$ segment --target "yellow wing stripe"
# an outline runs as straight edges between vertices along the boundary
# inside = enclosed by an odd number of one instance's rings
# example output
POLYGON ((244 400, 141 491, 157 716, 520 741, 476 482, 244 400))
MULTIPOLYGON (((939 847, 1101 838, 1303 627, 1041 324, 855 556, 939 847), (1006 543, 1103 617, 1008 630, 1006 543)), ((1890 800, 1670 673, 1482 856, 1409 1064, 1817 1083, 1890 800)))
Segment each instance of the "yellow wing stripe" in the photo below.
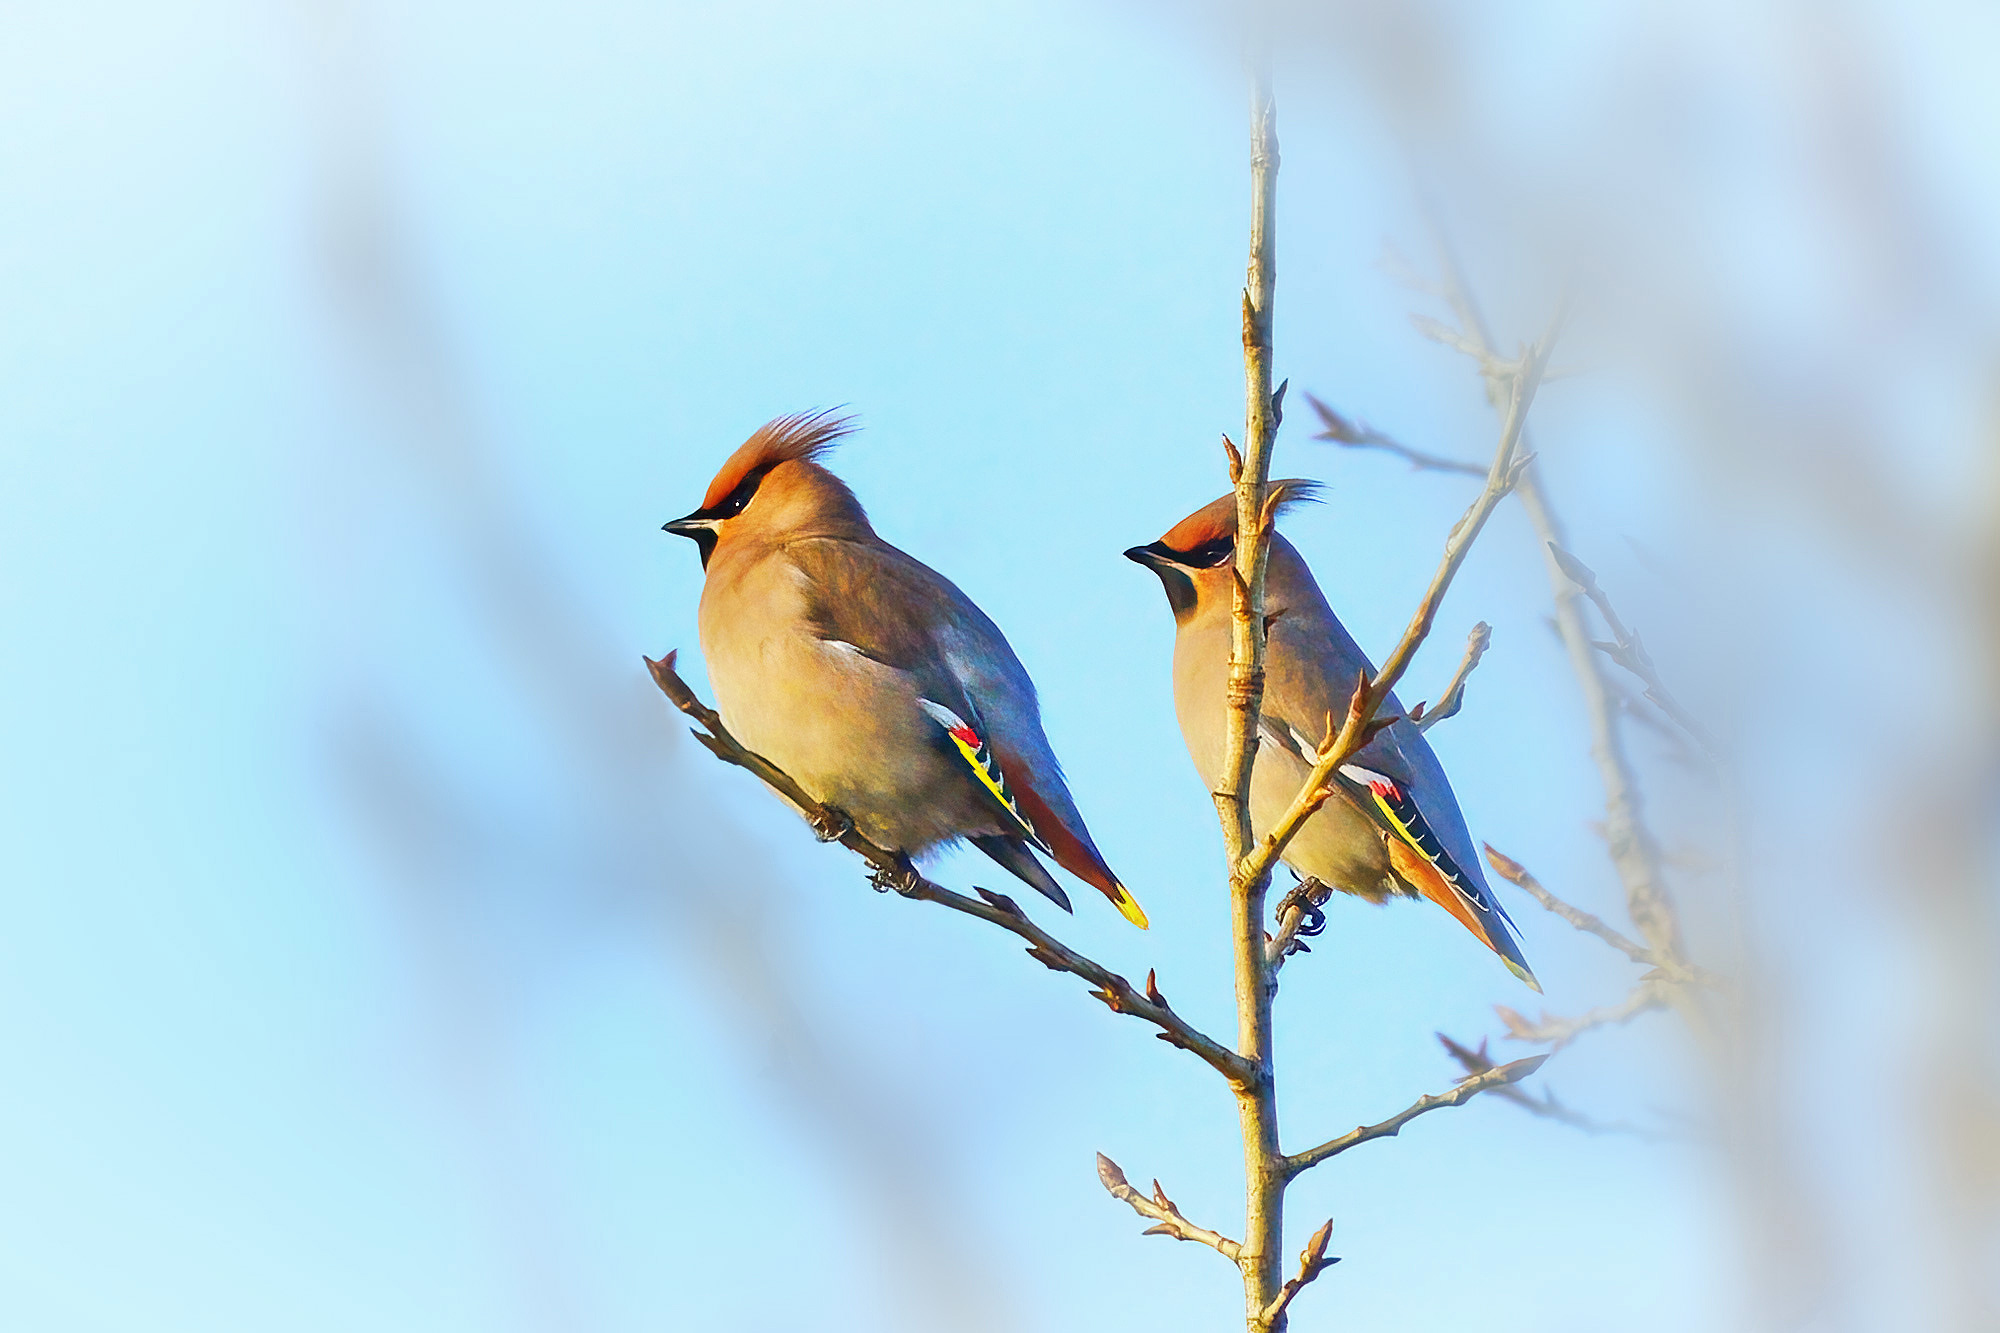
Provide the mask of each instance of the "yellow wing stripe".
POLYGON ((1439 863, 1446 859, 1441 847, 1435 851, 1425 847, 1424 842, 1426 835, 1435 843, 1435 836, 1426 825, 1419 828, 1413 828, 1379 791, 1371 787, 1373 799, 1393 828, 1413 850, 1435 869, 1460 898, 1483 915, 1490 914, 1487 908, 1457 882, 1457 876, 1447 872, 1439 863))
POLYGON ((1020 810, 1008 789, 997 764, 992 759, 990 749, 981 741, 976 744, 967 740, 962 732, 969 732, 969 728, 948 728, 947 734, 983 786, 992 793, 1015 820, 1028 838, 1046 850, 1046 845, 1027 818, 1020 810))

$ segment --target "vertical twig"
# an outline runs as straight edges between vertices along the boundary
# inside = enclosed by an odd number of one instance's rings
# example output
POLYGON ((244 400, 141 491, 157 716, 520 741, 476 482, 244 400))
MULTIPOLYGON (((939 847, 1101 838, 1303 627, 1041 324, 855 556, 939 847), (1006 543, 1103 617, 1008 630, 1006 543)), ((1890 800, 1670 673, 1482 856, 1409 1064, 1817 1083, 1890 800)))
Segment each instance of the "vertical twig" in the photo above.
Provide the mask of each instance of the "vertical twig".
POLYGON ((1272 998, 1263 924, 1269 871, 1246 876, 1238 870, 1253 839, 1249 798, 1264 684, 1264 586, 1270 524, 1266 508, 1271 449, 1281 410, 1281 396, 1272 393, 1272 319, 1275 278, 1274 210, 1279 154, 1269 68, 1261 61, 1251 76, 1251 234, 1241 322, 1246 381, 1246 418, 1243 451, 1231 459, 1237 509, 1236 574, 1224 766, 1215 797, 1230 873, 1234 976, 1239 1028, 1238 1051, 1258 1072, 1236 1089, 1245 1158, 1246 1220, 1239 1261, 1244 1279, 1248 1328, 1254 1333, 1283 1328, 1283 1306, 1274 1306, 1282 1286, 1283 1155, 1279 1145, 1272 1054, 1272 998))

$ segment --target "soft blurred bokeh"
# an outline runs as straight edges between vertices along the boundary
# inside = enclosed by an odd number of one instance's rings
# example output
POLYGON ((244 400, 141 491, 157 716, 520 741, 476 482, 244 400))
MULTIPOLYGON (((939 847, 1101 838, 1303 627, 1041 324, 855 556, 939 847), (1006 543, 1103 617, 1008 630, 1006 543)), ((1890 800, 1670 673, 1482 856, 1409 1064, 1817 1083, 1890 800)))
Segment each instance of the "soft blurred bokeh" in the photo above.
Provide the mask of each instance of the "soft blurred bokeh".
MULTIPOLYGON (((1207 5, 393 4, 10 0, 0 11, 0 903, 0 1325, 35 1330, 1216 1329, 1238 1317, 1237 1276, 1210 1252, 1151 1238, 1093 1179, 1099 1149, 1226 1232, 1241 1219, 1235 1113, 1215 1077, 972 921, 869 892, 858 864, 690 742, 639 663, 673 646, 699 685, 694 550, 660 533, 749 429, 778 412, 848 403, 867 427, 836 459, 887 537, 948 573, 1002 625, 1041 686, 1049 731, 1099 842, 1155 920, 1142 936, 1086 893, 1064 936, 1225 1033, 1232 1019, 1215 819, 1171 721, 1167 613, 1154 580, 1117 557, 1224 488, 1218 434, 1239 431, 1247 121, 1239 15, 1207 5)), ((1295 1328, 1987 1330, 2000 1321, 1996 847, 2000 835, 2000 327, 1996 327, 2000 17, 1973 3, 1334 4, 1281 12, 1278 367, 1296 391, 1275 471, 1327 481, 1329 502, 1288 522, 1347 623, 1378 657, 1399 634, 1472 483, 1312 440, 1299 389, 1423 450, 1480 461, 1496 436, 1475 365, 1409 323, 1444 316, 1429 212, 1445 222, 1504 345, 1532 337, 1571 280, 1579 313, 1532 426, 1551 500, 1680 695, 1728 739, 1740 790, 1725 801, 1634 703, 1626 736, 1697 956, 1749 979, 1755 1027, 1721 1069, 1670 1014, 1584 1035, 1538 1079, 1577 1109, 1695 1142, 1583 1134, 1488 1097, 1338 1159, 1292 1190, 1293 1247, 1328 1214, 1340 1263, 1295 1306, 1295 1328), (1732 1119, 1770 1160, 1714 1148, 1732 1119)), ((1435 697, 1475 619, 1496 628, 1463 714, 1432 732, 1474 828, 1568 899, 1622 924, 1622 895, 1596 830, 1605 798, 1529 525, 1508 505, 1476 548, 1403 695, 1435 697)), ((1432 1033, 1509 1043, 1490 1005, 1531 999, 1442 912, 1342 902, 1279 999, 1284 1124, 1293 1147, 1387 1115, 1456 1073, 1432 1033)), ((1557 1014, 1617 1001, 1636 969, 1503 888, 1557 1014)), ((995 884, 993 867, 951 856, 938 879, 995 884)))

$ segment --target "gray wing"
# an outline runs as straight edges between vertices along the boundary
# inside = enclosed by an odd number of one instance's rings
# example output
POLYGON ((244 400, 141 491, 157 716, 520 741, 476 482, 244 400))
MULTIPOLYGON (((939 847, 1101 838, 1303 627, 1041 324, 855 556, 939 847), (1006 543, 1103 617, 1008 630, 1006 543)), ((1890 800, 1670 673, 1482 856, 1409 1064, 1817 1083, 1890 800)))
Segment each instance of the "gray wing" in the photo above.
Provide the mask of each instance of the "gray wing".
MULTIPOLYGON (((1043 730, 1033 683, 998 627, 965 594, 941 574, 887 543, 816 538, 789 544, 787 554, 807 579, 809 621, 821 638, 848 643, 867 656, 909 674, 924 697, 952 710, 974 727, 1006 761, 1005 781, 1008 805, 1024 789, 1068 830, 1084 827, 1043 730)), ((1030 815, 1027 822, 1040 838, 1048 838, 1047 817, 1030 815)))
MULTIPOLYGON (((1374 666, 1337 619, 1314 608, 1289 612, 1272 624, 1265 711, 1267 736, 1274 722, 1310 755, 1324 737, 1329 716, 1336 726, 1346 715, 1359 671, 1374 673, 1374 666)), ((1443 769, 1421 731, 1409 721, 1398 721, 1371 741, 1350 762, 1355 766, 1386 775, 1406 790, 1457 867, 1484 889, 1488 884, 1458 802, 1443 769)), ((1357 790, 1353 804, 1378 823, 1385 823, 1374 802, 1357 790)), ((1393 691, 1384 705, 1384 713, 1400 716, 1404 710, 1393 691)))
POLYGON ((964 683, 948 661, 947 643, 968 642, 1004 656, 1026 680, 999 630, 947 579, 890 545, 816 537, 788 544, 785 554, 805 578, 808 621, 820 639, 847 644, 868 657, 912 676, 924 696, 964 714, 972 705, 964 683))

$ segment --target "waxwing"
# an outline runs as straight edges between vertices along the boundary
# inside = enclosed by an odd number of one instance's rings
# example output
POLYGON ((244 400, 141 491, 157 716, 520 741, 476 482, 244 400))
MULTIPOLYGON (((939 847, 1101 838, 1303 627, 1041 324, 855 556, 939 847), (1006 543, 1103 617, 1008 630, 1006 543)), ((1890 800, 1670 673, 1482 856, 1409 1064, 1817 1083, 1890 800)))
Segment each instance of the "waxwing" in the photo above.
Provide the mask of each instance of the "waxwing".
MULTIPOLYGON (((1399 719, 1340 767, 1333 797, 1301 827, 1283 858, 1300 875, 1379 904, 1394 895, 1426 897, 1452 914, 1532 989, 1541 990, 1521 953, 1513 925, 1484 880, 1464 819, 1443 770, 1416 725, 1399 719)), ((1266 575, 1267 657, 1259 743, 1251 784, 1252 827, 1260 837, 1280 820, 1302 788, 1330 722, 1345 716, 1359 673, 1375 669, 1330 609, 1299 551, 1274 531, 1266 575)), ((1204 783, 1214 789, 1224 762, 1237 516, 1233 492, 1190 515, 1155 542, 1123 553, 1160 577, 1177 624, 1173 673, 1176 711, 1188 750, 1204 783)), ((1311 482, 1273 481, 1280 507, 1312 498, 1311 482)), ((1393 693, 1384 704, 1383 716, 1403 714, 1393 693)))
POLYGON ((1038 850, 1109 898, 1126 918, 1143 929, 1148 919, 1094 846, 1043 731, 1034 686, 999 629, 950 581, 877 536, 853 492, 816 460, 852 429, 850 421, 822 412, 781 417, 760 428, 721 466, 697 510, 663 527, 696 541, 706 576, 699 609, 699 635, 720 715, 739 740, 780 767, 818 800, 841 811, 872 841, 914 857, 962 838, 1068 911, 1067 895, 1033 853, 1038 850))

